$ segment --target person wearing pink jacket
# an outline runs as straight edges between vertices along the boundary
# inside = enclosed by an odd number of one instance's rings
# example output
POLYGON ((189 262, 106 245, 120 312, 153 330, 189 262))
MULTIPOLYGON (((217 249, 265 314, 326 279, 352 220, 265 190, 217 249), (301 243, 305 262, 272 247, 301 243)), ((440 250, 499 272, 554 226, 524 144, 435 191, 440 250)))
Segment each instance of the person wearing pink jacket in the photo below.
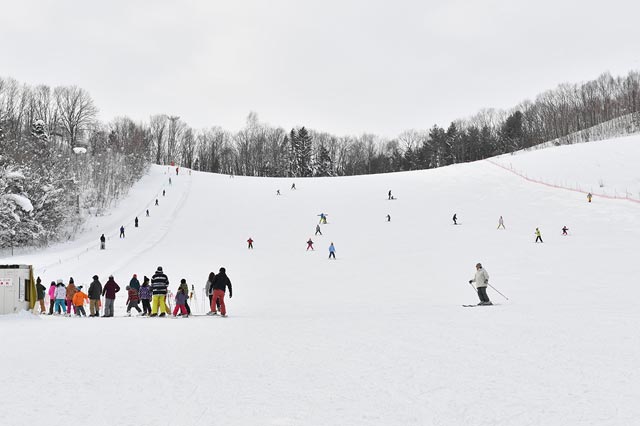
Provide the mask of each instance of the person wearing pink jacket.
POLYGON ((49 310, 48 315, 52 315, 54 307, 55 302, 56 282, 52 281, 48 290, 48 295, 50 299, 50 306, 49 310))

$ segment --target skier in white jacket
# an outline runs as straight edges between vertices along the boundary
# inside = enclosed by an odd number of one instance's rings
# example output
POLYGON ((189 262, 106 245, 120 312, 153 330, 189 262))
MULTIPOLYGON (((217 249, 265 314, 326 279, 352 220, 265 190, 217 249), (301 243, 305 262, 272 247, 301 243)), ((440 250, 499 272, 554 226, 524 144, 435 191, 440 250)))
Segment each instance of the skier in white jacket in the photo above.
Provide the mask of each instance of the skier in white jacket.
POLYGON ((476 271, 475 275, 473 279, 469 281, 470 284, 475 282, 475 284, 480 301, 479 305, 492 305, 492 303, 488 297, 486 292, 486 288, 488 284, 489 275, 486 270, 482 267, 481 263, 476 263, 476 271))

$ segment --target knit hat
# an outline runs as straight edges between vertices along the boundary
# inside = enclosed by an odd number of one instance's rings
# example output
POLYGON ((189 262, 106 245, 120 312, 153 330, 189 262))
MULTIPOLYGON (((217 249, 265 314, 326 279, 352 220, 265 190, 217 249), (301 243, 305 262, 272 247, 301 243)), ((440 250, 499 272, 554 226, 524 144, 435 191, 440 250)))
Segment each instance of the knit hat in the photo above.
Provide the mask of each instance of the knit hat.
POLYGON ((96 275, 95 274, 92 278, 95 280, 98 280, 98 276, 96 275))
POLYGON ((162 266, 158 266, 157 269, 158 272, 163 272, 163 270, 162 266))
POLYGON ((133 278, 137 278, 137 274, 133 274, 133 278))
POLYGON ((74 281, 73 277, 70 277, 69 282, 70 283, 74 283, 74 281))
POLYGON ((80 291, 82 291, 80 290, 84 287, 81 285, 79 286, 77 286, 77 290, 80 291))
POLYGON ((186 279, 182 278, 184 279, 181 279, 181 284, 186 283, 186 279))
POLYGON ((112 279, 114 278, 113 275, 108 275, 110 276, 107 278, 112 279))
POLYGON ((223 267, 222 266, 219 270, 220 273, 225 273, 226 271, 227 270, 223 267))

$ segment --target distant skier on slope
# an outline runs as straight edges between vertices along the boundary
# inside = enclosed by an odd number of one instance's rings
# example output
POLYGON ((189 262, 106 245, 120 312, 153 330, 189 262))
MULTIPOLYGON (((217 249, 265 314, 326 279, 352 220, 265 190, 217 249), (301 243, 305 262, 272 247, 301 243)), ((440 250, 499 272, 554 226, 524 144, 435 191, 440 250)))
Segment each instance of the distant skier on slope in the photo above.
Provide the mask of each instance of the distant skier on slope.
POLYGON ((124 226, 121 226, 120 229, 120 233, 119 237, 121 238, 125 238, 125 230, 124 226))
POLYGON ((315 231, 315 235, 319 235, 318 234, 322 235, 321 229, 319 224, 317 224, 316 227, 315 231))
POLYGON ((482 267, 481 263, 476 263, 476 271, 475 275, 473 279, 469 280, 469 283, 475 283, 475 285, 480 301, 479 305, 493 305, 486 293, 486 288, 488 284, 489 275, 486 270, 482 267))
POLYGON ((102 234, 100 238, 100 249, 102 250, 106 249, 105 248, 106 239, 104 234, 102 234))
POLYGON ((248 249, 253 249, 253 242, 254 240, 250 237, 247 241, 248 245, 248 249))
POLYGON ((326 224, 327 222, 327 215, 323 213, 322 213, 318 215, 320 218, 320 224, 326 224))
POLYGON ((501 215, 499 218, 499 221, 497 229, 500 229, 501 226, 503 229, 506 229, 504 225, 503 217, 501 215))
POLYGON ((535 242, 537 243, 538 242, 543 243, 543 241, 541 237, 541 233, 538 227, 537 229, 537 226, 535 232, 536 238, 535 242))
POLYGON ((135 217, 134 224, 135 227, 138 227, 139 226, 139 222, 138 217, 135 217))
POLYGON ((453 220, 454 225, 457 225, 457 214, 454 213, 452 220, 453 220))
POLYGON ((386 217, 388 223, 389 222, 391 221, 391 217, 388 213, 386 217))
POLYGON ((333 258, 334 260, 336 259, 335 254, 336 250, 334 245, 332 241, 329 247, 329 259, 333 258))
POLYGON ((562 231, 562 235, 564 235, 565 236, 569 234, 567 232, 569 228, 568 228, 565 226, 567 225, 563 226, 562 231))
POLYGON ((312 239, 310 237, 309 240, 307 242, 307 246, 306 250, 308 251, 309 249, 314 250, 313 243, 312 239))
POLYGON ((388 200, 391 200, 393 198, 392 193, 392 192, 390 189, 388 192, 388 200))
POLYGON ((591 203, 592 199, 592 194, 589 192, 587 195, 588 202, 591 203))

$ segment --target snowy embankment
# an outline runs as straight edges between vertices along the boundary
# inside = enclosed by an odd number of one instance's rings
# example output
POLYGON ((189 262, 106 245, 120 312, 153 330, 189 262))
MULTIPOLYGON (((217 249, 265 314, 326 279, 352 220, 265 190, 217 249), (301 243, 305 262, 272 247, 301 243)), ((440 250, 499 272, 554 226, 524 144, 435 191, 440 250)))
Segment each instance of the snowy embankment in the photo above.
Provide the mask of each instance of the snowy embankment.
MULTIPOLYGON (((116 301, 116 319, 82 319, 45 316, 29 322, 18 316, 0 317, 5 366, 0 376, 7 389, 0 406, 8 425, 27 425, 36 420, 62 426, 72 421, 103 425, 178 424, 269 425, 628 425, 640 416, 636 400, 640 397, 637 277, 640 273, 637 255, 639 204, 595 197, 590 205, 582 194, 530 182, 485 161, 419 172, 344 178, 295 179, 297 190, 289 190, 292 179, 243 178, 197 173, 178 176, 138 229, 128 226, 126 239, 117 239, 118 226, 132 221, 167 183, 166 168, 157 167, 105 221, 76 243, 1 261, 1 263, 33 263, 45 282, 71 276, 86 286, 95 272, 103 279, 112 272, 123 288, 132 274, 149 275, 162 264, 175 292, 180 277, 195 285, 194 312, 204 312, 201 289, 209 272, 225 266, 234 286, 234 298, 227 301, 229 319, 196 316, 185 320, 125 318, 123 291, 116 301), (506 301, 490 288, 488 294, 498 306, 465 308, 459 305, 478 300, 468 283, 479 260, 491 275, 490 283, 510 298, 506 301), (313 236, 319 213, 329 214, 322 236, 313 236), (96 242, 102 231, 114 235, 101 253, 96 242), (327 260, 327 247, 332 240, 337 248, 337 260, 327 260), (541 229, 544 244, 534 244, 534 228, 541 229), (496 230, 498 216, 503 215, 507 230, 496 230), (316 251, 305 251, 307 238, 315 240, 316 251), (245 247, 248 237, 255 239, 252 252, 245 247), (569 227, 569 237, 560 236, 563 224, 569 227), (454 212, 461 226, 451 225, 454 212), (397 200, 386 200, 390 188, 397 200)), ((586 187, 602 177, 608 186, 637 182, 638 143, 620 144, 621 140, 549 149, 548 159, 535 159, 547 150, 507 157, 523 172, 551 182, 572 178, 586 187), (588 158, 597 159, 602 176, 581 173, 588 158), (619 163, 617 147, 623 149, 626 162, 619 163)))

